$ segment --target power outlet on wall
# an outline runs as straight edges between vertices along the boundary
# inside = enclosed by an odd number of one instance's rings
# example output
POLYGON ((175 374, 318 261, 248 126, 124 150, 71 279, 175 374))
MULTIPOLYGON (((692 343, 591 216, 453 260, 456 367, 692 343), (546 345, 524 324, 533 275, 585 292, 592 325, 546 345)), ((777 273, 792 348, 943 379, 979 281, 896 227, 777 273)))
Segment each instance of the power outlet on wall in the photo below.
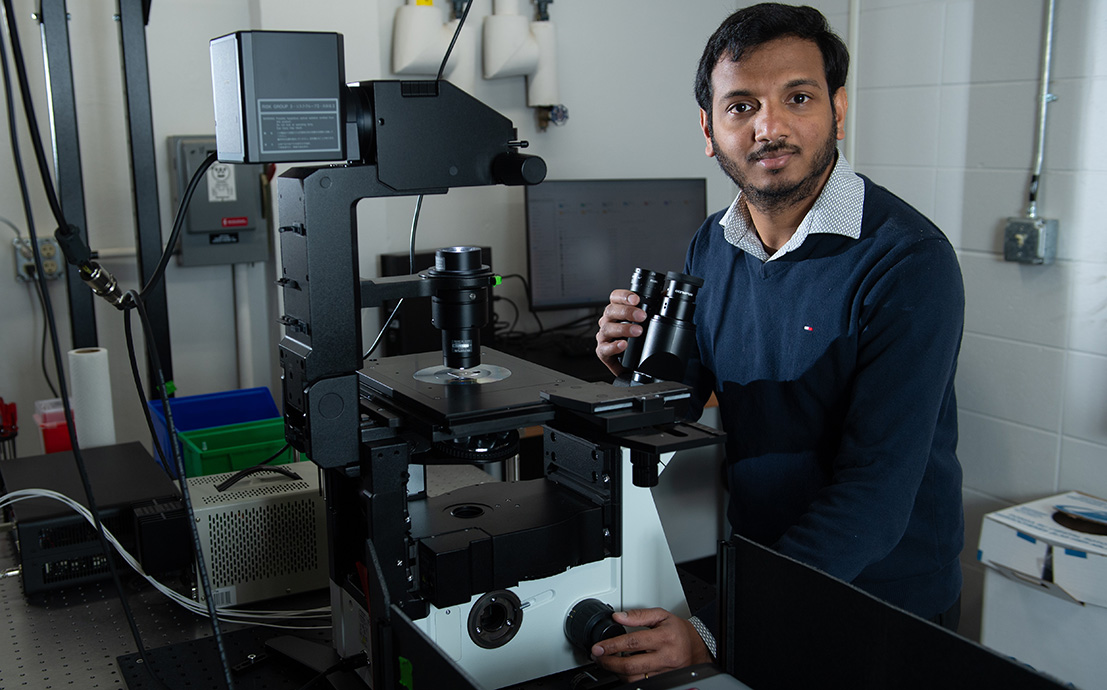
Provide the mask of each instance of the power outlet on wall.
MULTIPOLYGON (((41 259, 44 276, 51 280, 60 278, 63 270, 63 263, 60 251, 54 238, 39 238, 37 242, 41 259)), ((20 238, 13 240, 13 246, 15 261, 16 279, 21 282, 29 282, 34 278, 35 263, 30 239, 20 238)))
POLYGON ((1004 257, 1006 261, 1037 265, 1049 264, 1053 262, 1056 256, 1058 221, 1033 217, 1016 217, 1007 219, 1004 231, 1004 257))

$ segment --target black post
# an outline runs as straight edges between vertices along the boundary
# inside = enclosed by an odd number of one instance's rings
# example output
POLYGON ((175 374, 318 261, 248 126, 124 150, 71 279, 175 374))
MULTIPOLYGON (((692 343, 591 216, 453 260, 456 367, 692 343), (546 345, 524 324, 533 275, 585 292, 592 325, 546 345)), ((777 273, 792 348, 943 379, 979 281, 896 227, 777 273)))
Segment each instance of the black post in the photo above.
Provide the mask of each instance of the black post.
MULTIPOLYGON (((57 193, 62 210, 67 221, 77 228, 78 235, 88 245, 87 224, 82 174, 66 0, 41 0, 38 13, 51 106, 49 113, 54 152, 57 193)), ((73 348, 97 347, 98 342, 93 304, 94 294, 81 279, 75 266, 62 262, 66 267, 66 277, 73 348)))
MULTIPOLYGON (((163 253, 157 183, 157 175, 145 30, 150 8, 150 0, 118 0, 118 4, 124 83, 134 199, 137 259, 141 282, 145 285, 153 274, 163 253)), ((146 301, 152 328, 154 344, 159 355, 165 380, 170 383, 173 379, 168 314, 164 281, 148 294, 146 301)))

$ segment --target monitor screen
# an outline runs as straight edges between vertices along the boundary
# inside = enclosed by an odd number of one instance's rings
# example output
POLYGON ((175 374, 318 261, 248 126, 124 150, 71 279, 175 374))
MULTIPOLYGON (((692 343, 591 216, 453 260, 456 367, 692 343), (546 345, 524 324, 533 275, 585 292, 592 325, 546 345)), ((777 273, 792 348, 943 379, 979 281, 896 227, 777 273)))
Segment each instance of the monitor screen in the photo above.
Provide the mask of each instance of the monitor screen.
POLYGON ((633 270, 638 267, 663 273, 682 270, 689 241, 706 218, 706 179, 556 180, 526 188, 527 246, 531 309, 542 310, 604 305, 613 289, 628 288, 633 270))

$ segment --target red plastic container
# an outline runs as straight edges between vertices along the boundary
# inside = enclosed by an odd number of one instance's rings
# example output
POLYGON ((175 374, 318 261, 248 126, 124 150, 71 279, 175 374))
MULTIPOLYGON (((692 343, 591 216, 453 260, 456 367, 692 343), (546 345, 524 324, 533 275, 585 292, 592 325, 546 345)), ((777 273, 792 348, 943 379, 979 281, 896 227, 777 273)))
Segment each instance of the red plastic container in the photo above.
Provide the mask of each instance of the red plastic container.
POLYGON ((36 411, 33 416, 41 431, 43 438, 44 452, 49 453, 72 450, 68 429, 60 399, 52 399, 50 400, 35 401, 36 411))

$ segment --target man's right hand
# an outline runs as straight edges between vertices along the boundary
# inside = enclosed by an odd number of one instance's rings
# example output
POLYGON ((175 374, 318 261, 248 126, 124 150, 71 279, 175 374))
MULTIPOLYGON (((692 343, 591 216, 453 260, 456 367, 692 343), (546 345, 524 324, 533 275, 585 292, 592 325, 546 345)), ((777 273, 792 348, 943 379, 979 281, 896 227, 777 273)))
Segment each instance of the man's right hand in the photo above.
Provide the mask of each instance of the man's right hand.
POLYGON ((638 325, 646 320, 646 312, 637 306, 641 300, 636 293, 623 289, 617 289, 610 294, 610 301, 598 323, 599 327, 596 337, 597 342, 596 353, 601 362, 617 377, 626 371, 617 358, 627 347, 627 338, 641 336, 644 326, 638 325))

